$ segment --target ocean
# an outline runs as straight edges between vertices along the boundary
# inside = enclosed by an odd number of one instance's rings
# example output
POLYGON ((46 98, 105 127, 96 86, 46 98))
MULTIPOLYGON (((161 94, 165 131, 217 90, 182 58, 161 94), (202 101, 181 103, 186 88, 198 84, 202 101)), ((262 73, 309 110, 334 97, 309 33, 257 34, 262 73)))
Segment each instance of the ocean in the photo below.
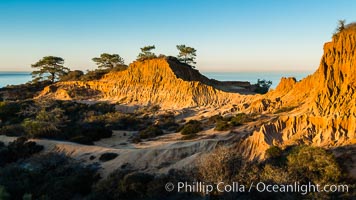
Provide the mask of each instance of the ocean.
MULTIPOLYGON (((200 72, 204 75, 210 78, 222 81, 248 81, 252 84, 257 82, 257 79, 262 79, 271 80, 272 84, 271 88, 276 88, 282 76, 283 77, 294 77, 298 80, 300 80, 308 75, 314 73, 311 71, 302 71, 294 72, 296 71, 280 72, 273 72, 268 72, 200 72)), ((30 72, 0 72, 0 88, 9 85, 15 85, 25 83, 32 79, 30 72)))
POLYGON ((1 88, 8 85, 16 85, 25 83, 33 79, 30 72, 0 72, 0 88, 1 88))
POLYGON ((258 78, 259 79, 263 80, 263 79, 272 81, 271 89, 275 89, 279 83, 281 78, 284 77, 295 77, 297 81, 298 81, 313 73, 313 71, 287 71, 283 72, 277 71, 255 72, 248 72, 244 71, 246 72, 202 72, 202 74, 212 79, 215 79, 221 81, 247 81, 253 84, 257 83, 258 78))

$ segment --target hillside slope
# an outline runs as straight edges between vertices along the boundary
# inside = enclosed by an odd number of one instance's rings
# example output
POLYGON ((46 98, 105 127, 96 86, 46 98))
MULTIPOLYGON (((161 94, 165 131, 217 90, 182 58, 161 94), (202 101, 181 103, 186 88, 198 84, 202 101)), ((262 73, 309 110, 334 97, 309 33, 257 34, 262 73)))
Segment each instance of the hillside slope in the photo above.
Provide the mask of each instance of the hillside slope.
POLYGON ((315 73, 298 82, 293 78, 283 78, 276 89, 264 95, 244 95, 240 93, 223 92, 216 81, 208 79, 195 70, 168 57, 155 59, 132 63, 127 70, 119 72, 112 72, 106 75, 102 79, 95 81, 60 82, 45 88, 38 98, 107 100, 128 105, 158 105, 162 108, 166 108, 179 110, 188 107, 197 107, 201 110, 208 108, 223 114, 233 114, 237 112, 253 113, 263 115, 269 119, 254 128, 243 140, 238 141, 239 150, 242 154, 251 159, 264 159, 266 150, 272 145, 284 146, 304 144, 328 147, 334 147, 346 145, 352 145, 356 143, 356 25, 349 25, 346 29, 335 35, 332 40, 324 45, 324 53, 321 59, 319 67, 315 73))
POLYGON ((350 26, 334 36, 332 41, 324 44, 324 54, 321 59, 320 65, 317 71, 299 82, 296 82, 294 78, 283 78, 275 91, 270 92, 264 96, 260 97, 252 103, 248 109, 251 112, 259 111, 262 112, 278 112, 278 117, 263 125, 243 142, 240 149, 248 156, 253 159, 258 158, 263 158, 265 150, 272 145, 278 145, 285 146, 289 145, 306 144, 329 147, 352 144, 356 144, 356 33, 356 27, 350 26), (263 103, 264 107, 260 106, 263 103))
POLYGON ((180 109, 185 107, 206 106, 220 106, 228 104, 234 99, 245 99, 238 94, 225 92, 218 89, 219 86, 217 81, 209 79, 187 65, 180 63, 169 57, 165 58, 160 58, 143 61, 137 61, 132 63, 127 70, 119 72, 112 72, 105 75, 102 79, 95 81, 78 81, 60 82, 47 87, 43 91, 37 98, 52 98, 64 100, 77 99, 87 99, 116 101, 125 104, 154 105, 159 105, 163 108, 171 108, 180 109))

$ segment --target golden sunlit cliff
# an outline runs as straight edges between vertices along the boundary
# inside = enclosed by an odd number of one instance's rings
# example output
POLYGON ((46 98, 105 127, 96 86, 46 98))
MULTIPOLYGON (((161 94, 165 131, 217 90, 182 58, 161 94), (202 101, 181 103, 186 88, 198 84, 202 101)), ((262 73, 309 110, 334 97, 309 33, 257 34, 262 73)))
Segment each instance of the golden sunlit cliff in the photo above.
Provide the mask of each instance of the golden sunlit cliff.
POLYGON ((324 45, 324 54, 321 59, 319 67, 315 73, 298 82, 293 78, 283 78, 277 88, 264 95, 250 95, 243 94, 249 92, 247 88, 242 88, 240 92, 231 92, 224 83, 209 79, 187 65, 180 63, 175 58, 167 57, 133 62, 126 71, 108 73, 102 79, 95 81, 80 81, 60 82, 47 87, 42 92, 37 98, 50 98, 66 100, 105 100, 128 105, 158 105, 162 108, 179 109, 190 107, 198 107, 202 109, 209 107, 222 113, 234 113, 238 112, 255 113, 266 116, 268 120, 255 127, 251 133, 238 143, 240 152, 251 159, 265 159, 265 151, 272 145, 285 146, 303 144, 330 147, 355 144, 356 140, 356 25, 350 25, 335 35, 332 40, 324 45))
POLYGON ((243 142, 240 149, 248 156, 253 159, 258 158, 263 158, 265 150, 272 145, 279 145, 283 146, 301 144, 307 144, 331 147, 356 143, 356 33, 355 25, 351 25, 334 36, 332 41, 324 44, 324 52, 318 70, 313 74, 298 82, 293 78, 283 78, 277 88, 253 102, 248 109, 251 111, 266 111, 278 113, 278 117, 263 125, 243 142), (261 104, 266 105, 261 108, 261 104))
POLYGON ((102 79, 95 81, 78 81, 60 82, 47 87, 43 91, 37 98, 52 98, 64 100, 78 100, 89 99, 114 101, 125 104, 152 105, 158 105, 164 108, 171 108, 180 109, 185 107, 206 106, 219 106, 228 104, 239 95, 235 93, 228 93, 218 89, 221 84, 217 81, 209 79, 187 65, 180 63, 176 60, 170 57, 160 58, 134 62, 129 66, 127 70, 118 72, 111 72, 105 75, 102 79))

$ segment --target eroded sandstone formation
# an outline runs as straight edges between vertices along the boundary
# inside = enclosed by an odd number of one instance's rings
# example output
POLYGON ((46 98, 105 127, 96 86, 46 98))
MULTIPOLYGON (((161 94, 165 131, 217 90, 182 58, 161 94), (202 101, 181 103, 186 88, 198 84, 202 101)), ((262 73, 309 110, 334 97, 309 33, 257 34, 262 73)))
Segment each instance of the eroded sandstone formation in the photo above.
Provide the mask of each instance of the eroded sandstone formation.
POLYGON ((195 70, 170 58, 160 58, 131 63, 127 70, 119 72, 112 72, 106 75, 102 79, 95 81, 82 81, 62 82, 49 86, 37 98, 78 99, 107 100, 129 105, 159 105, 163 108, 178 109, 189 107, 199 107, 203 109, 207 107, 218 109, 229 106, 234 108, 230 112, 238 112, 257 113, 270 116, 270 120, 266 121, 240 143, 239 149, 243 154, 251 159, 264 159, 266 150, 272 145, 286 146, 290 145, 303 144, 331 147, 352 144, 356 144, 356 27, 352 25, 335 35, 332 40, 324 45, 324 52, 318 70, 313 74, 298 82, 293 78, 283 78, 277 88, 264 95, 246 95, 230 92, 223 83, 208 79, 195 70))
POLYGON ((179 63, 173 59, 169 58, 160 58, 148 60, 141 62, 137 61, 132 63, 127 70, 119 72, 113 72, 109 73, 99 80, 95 81, 78 81, 60 82, 45 88, 38 98, 52 98, 64 100, 78 99, 80 100, 87 99, 116 101, 123 104, 158 105, 164 108, 168 108, 179 109, 187 107, 206 106, 219 106, 228 104, 233 99, 245 99, 240 94, 225 92, 219 89, 219 81, 211 80, 202 75, 196 70, 192 69, 190 66, 179 63))
POLYGON ((264 152, 271 145, 279 145, 283 146, 301 144, 307 144, 330 147, 356 143, 356 37, 356 30, 355 26, 350 26, 334 36, 332 41, 324 44, 324 52, 318 70, 313 74, 298 82, 291 78, 283 78, 275 91, 272 91, 253 102, 248 109, 261 112, 266 111, 274 112, 285 109, 288 112, 283 112, 279 113, 280 117, 265 124, 243 142, 241 150, 244 154, 252 159, 257 159, 264 158, 264 152))

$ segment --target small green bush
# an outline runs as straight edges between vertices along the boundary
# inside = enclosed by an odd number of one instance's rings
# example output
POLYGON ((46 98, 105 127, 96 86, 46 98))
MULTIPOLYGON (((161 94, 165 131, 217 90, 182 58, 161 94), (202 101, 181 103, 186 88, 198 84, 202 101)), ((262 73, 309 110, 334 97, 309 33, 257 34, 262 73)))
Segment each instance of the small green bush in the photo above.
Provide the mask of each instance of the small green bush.
POLYGON ((107 112, 109 113, 101 114, 94 114, 96 113, 91 114, 87 113, 86 118, 82 121, 86 122, 95 123, 102 123, 106 124, 106 126, 114 130, 116 129, 119 130, 138 130, 143 129, 149 125, 149 121, 147 119, 146 121, 133 115, 129 114, 125 114, 118 112, 107 112))
POLYGON ((0 121, 4 122, 11 121, 17 121, 16 119, 21 109, 21 107, 18 103, 12 102, 0 102, 0 121))
POLYGON ((266 153, 266 162, 272 164, 270 165, 279 166, 285 166, 287 161, 286 156, 287 156, 289 152, 286 150, 282 150, 280 147, 276 146, 271 146, 271 147, 267 149, 265 153, 266 153))
POLYGON ((210 117, 209 118, 207 124, 208 125, 212 125, 218 122, 223 120, 223 117, 220 115, 215 115, 210 117))
POLYGON ((99 113, 100 114, 108 113, 111 112, 115 112, 115 106, 116 105, 103 102, 99 102, 101 103, 97 103, 90 105, 89 105, 88 109, 93 110, 99 113))
POLYGON ((233 127, 228 123, 230 122, 224 121, 220 120, 222 121, 217 121, 216 124, 216 126, 214 130, 220 131, 224 131, 229 130, 233 127))
POLYGON ((22 125, 24 128, 28 136, 34 138, 42 138, 42 137, 46 138, 50 138, 55 137, 56 133, 60 132, 59 131, 59 130, 52 126, 48 126, 49 124, 45 122, 38 121, 36 120, 26 119, 23 123, 22 125))
POLYGON ((14 85, 8 86, 1 88, 1 90, 6 92, 6 100, 13 101, 17 101, 22 100, 31 99, 37 95, 40 92, 47 86, 51 84, 51 82, 47 80, 45 81, 33 82, 29 82, 25 84, 18 85, 14 85))
POLYGON ((144 139, 156 137, 164 134, 162 130, 159 127, 155 126, 151 125, 153 126, 150 126, 143 130, 139 132, 139 137, 142 139, 144 139))
POLYGON ((190 120, 189 122, 184 125, 180 131, 182 135, 186 135, 195 134, 203 130, 202 125, 202 123, 196 120, 190 120))
POLYGON ((260 176, 260 181, 271 183, 283 184, 287 184, 291 182, 290 177, 286 168, 284 167, 275 166, 270 164, 266 164, 261 171, 260 176))
POLYGON ((283 151, 282 150, 280 147, 276 146, 272 146, 266 150, 266 154, 267 158, 277 158, 281 156, 282 156, 283 151))
POLYGON ((61 133, 60 129, 65 126, 65 122, 66 123, 68 119, 64 112, 66 112, 64 110, 58 107, 52 108, 54 109, 48 110, 44 109, 44 108, 39 111, 34 119, 29 118, 25 119, 22 125, 29 136, 34 138, 39 137, 54 138, 59 137, 61 136, 57 136, 58 132, 59 134, 61 133))
POLYGON ((6 146, 2 143, 0 143, 0 166, 13 162, 16 162, 17 160, 27 158, 43 150, 44 147, 36 144, 35 142, 29 141, 25 138, 24 137, 20 137, 18 138, 12 142, 11 142, 6 146))
POLYGON ((6 200, 10 199, 10 194, 8 193, 7 192, 5 188, 6 187, 4 187, 0 185, 0 199, 2 200, 6 200))
POLYGON ((79 136, 75 136, 69 139, 69 141, 81 144, 88 145, 92 145, 94 144, 92 138, 91 138, 87 136, 81 135, 77 135, 79 136))
POLYGON ((93 185, 98 179, 96 172, 98 167, 92 166, 84 166, 78 162, 61 154, 56 154, 52 153, 48 154, 38 155, 6 166, 0 169, 0 185, 3 185, 11 196, 12 199, 22 199, 25 194, 31 194, 33 199, 49 199, 53 200, 72 199, 81 199, 90 193, 93 185))
POLYGON ((81 80, 83 81, 87 81, 98 80, 102 78, 105 74, 109 73, 110 70, 106 69, 95 69, 97 70, 93 70, 89 71, 85 74, 80 77, 81 80))
POLYGON ((170 130, 176 130, 179 126, 179 124, 175 122, 175 118, 174 115, 163 115, 161 116, 160 116, 158 120, 158 124, 157 124, 161 129, 170 130))
POLYGON ((223 117, 219 115, 216 115, 212 117, 208 120, 208 124, 214 123, 216 124, 215 129, 215 130, 220 131, 224 131, 229 130, 235 126, 239 126, 245 123, 249 122, 253 120, 253 118, 248 115, 244 113, 240 113, 234 116, 223 117))
POLYGON ((168 182, 175 183, 179 181, 186 181, 191 182, 194 178, 187 173, 182 171, 171 170, 166 174, 149 174, 144 172, 134 171, 131 169, 122 168, 117 170, 116 170, 108 176, 108 178, 100 182, 95 186, 94 191, 92 195, 92 199, 99 199, 114 200, 118 199, 122 200, 141 199, 200 199, 198 194, 194 193, 179 193, 175 190, 171 192, 167 192, 163 186, 168 182))
POLYGON ((20 124, 9 124, 11 125, 6 125, 0 128, 0 135, 13 136, 23 136, 25 132, 25 131, 22 125, 20 124))
POLYGON ((83 71, 77 70, 73 70, 75 71, 71 71, 67 74, 61 77, 60 76, 60 81, 76 81, 80 80, 83 75, 84 75, 83 71))
POLYGON ((250 116, 244 113, 240 113, 231 118, 231 120, 230 120, 232 125, 234 126, 238 126, 251 121, 253 120, 250 116))
POLYGON ((240 155, 232 148, 219 146, 208 154, 202 156, 199 161, 198 172, 199 170, 199 175, 204 182, 216 183, 220 181, 228 182, 233 181, 237 181, 233 179, 241 172, 240 170, 245 162, 241 155, 240 155))
POLYGON ((318 147, 304 146, 298 146, 293 149, 291 153, 287 157, 287 162, 288 170, 290 175, 293 179, 302 183, 307 183, 310 181, 317 184, 337 183, 341 176, 341 171, 339 166, 336 160, 332 154, 327 152, 323 149, 318 147))
POLYGON ((263 79, 263 80, 258 79, 256 85, 255 83, 256 88, 254 92, 262 94, 264 94, 268 92, 271 85, 272 85, 272 81, 268 81, 263 79))

